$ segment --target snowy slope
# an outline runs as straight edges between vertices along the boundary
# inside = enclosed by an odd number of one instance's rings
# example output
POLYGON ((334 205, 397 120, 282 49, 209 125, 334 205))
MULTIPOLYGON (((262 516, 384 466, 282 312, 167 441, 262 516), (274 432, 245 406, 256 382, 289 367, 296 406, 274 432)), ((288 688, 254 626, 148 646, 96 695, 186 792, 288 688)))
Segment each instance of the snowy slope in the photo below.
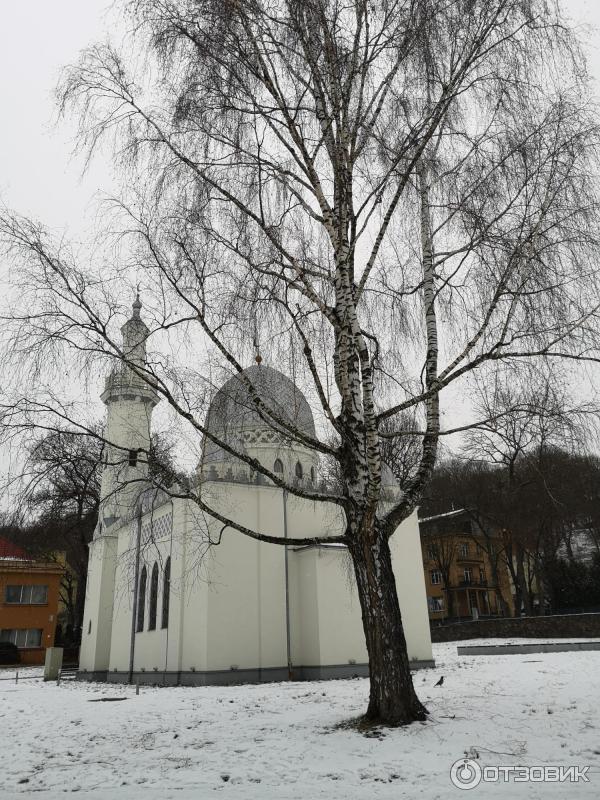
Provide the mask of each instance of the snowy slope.
MULTIPOLYGON (((29 795, 50 800, 75 792, 78 797, 183 800, 217 797, 249 800, 407 798, 429 799, 458 797, 539 798, 600 797, 600 651, 536 655, 457 657, 455 643, 434 645, 437 669, 415 673, 415 686, 431 712, 429 722, 370 736, 337 725, 359 715, 366 705, 368 681, 360 680, 206 688, 141 688, 138 698, 133 687, 79 683, 45 684, 39 680, 0 681, 0 799, 29 795), (472 747, 476 749, 483 765, 590 765, 590 784, 483 784, 468 793, 451 786, 449 768, 472 747), (116 702, 90 702, 106 697, 127 699, 116 702), (446 677, 442 688, 432 686, 442 674, 446 677)), ((10 678, 13 672, 1 671, 0 678, 10 678)))

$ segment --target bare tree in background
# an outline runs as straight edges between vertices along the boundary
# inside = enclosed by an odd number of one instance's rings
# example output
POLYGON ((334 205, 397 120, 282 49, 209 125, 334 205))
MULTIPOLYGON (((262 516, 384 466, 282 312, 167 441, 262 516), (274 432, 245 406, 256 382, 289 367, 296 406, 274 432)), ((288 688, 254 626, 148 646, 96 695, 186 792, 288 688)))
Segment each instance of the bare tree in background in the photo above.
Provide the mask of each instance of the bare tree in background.
MULTIPOLYGON (((38 431, 31 429, 27 457, 15 486, 11 487, 16 496, 17 512, 14 516, 15 529, 12 539, 36 558, 58 561, 66 567, 61 583, 60 594, 67 613, 68 624, 76 636, 82 624, 88 563, 88 545, 91 540, 96 523, 100 500, 100 475, 103 449, 102 442, 95 436, 72 435, 69 430, 38 431)), ((96 432, 102 431, 98 425, 96 432)))
POLYGON ((562 538, 566 520, 565 505, 558 500, 565 494, 557 490, 556 468, 559 450, 572 452, 581 444, 584 430, 597 410, 590 403, 572 401, 553 373, 533 372, 522 387, 510 382, 510 373, 503 381, 480 387, 475 406, 480 416, 488 420, 486 425, 472 431, 468 437, 466 451, 472 458, 498 466, 491 495, 487 497, 487 513, 504 531, 504 558, 516 591, 515 613, 520 614, 522 606, 529 616, 533 613, 532 590, 535 576, 539 587, 542 583, 542 565, 547 558, 554 559, 562 538))
MULTIPOLYGON (((569 488, 573 490, 579 502, 577 519, 580 527, 586 530, 591 544, 596 554, 600 558, 600 458, 596 455, 584 455, 579 457, 579 467, 573 479, 569 481, 569 488)), ((567 543, 567 555, 571 544, 568 538, 567 543)))
MULTIPOLYGON (((64 243, 57 247, 40 225, 8 213, 1 224, 17 264, 23 311, 12 311, 14 352, 38 369, 35 392, 6 398, 11 415, 53 412, 55 397, 42 398, 41 380, 51 356, 120 359, 157 390, 192 434, 232 450, 204 425, 205 399, 218 367, 238 373, 261 417, 290 441, 312 448, 342 476, 342 492, 332 495, 292 484, 243 453, 231 453, 292 495, 335 503, 343 512, 346 528, 338 539, 349 548, 359 594, 370 666, 369 721, 397 724, 423 719, 426 712, 413 690, 388 540, 416 507, 435 464, 440 432, 440 394, 476 369, 527 359, 598 360, 597 126, 588 109, 584 64, 574 35, 553 5, 543 0, 349 0, 135 0, 125 5, 134 29, 123 54, 110 45, 92 46, 66 75, 60 94, 64 113, 79 112, 81 143, 90 152, 101 142, 111 143, 123 170, 124 186, 109 227, 120 232, 120 264, 84 267, 64 243), (265 404, 242 369, 257 331, 265 358, 288 370, 320 407, 319 435, 312 438, 265 404), (141 280, 152 307, 154 353, 145 369, 131 361, 114 335, 125 286, 141 280), (402 479, 400 499, 382 505, 382 440, 416 436, 420 458, 402 479), (196 373, 178 360, 185 341, 207 356, 196 373), (407 411, 421 424, 409 432, 394 420, 407 411), (170 357, 158 355, 171 342, 170 357)), ((189 493, 199 507, 242 535, 277 544, 302 544, 308 541, 265 536, 219 515, 199 493, 189 493)))
POLYGON ((466 458, 450 460, 439 466, 429 487, 426 504, 427 512, 448 510, 451 502, 458 502, 465 506, 481 533, 485 535, 490 526, 501 533, 502 547, 498 550, 498 537, 489 538, 483 544, 496 565, 499 557, 509 570, 515 590, 515 613, 534 613, 533 596, 538 595, 538 610, 542 611, 547 602, 552 605, 552 589, 546 576, 551 570, 560 548, 567 544, 569 528, 591 517, 586 508, 589 501, 593 505, 594 492, 583 490, 594 470, 592 461, 582 454, 591 440, 598 409, 591 403, 572 400, 556 374, 535 370, 519 383, 510 371, 490 383, 480 383, 475 392, 474 409, 480 422, 466 434, 464 449, 466 458))
MULTIPOLYGON (((77 640, 83 619, 88 565, 88 546, 96 526, 100 504, 100 484, 105 448, 102 426, 96 423, 91 425, 88 433, 58 427, 54 430, 40 430, 33 426, 28 429, 28 454, 16 480, 1 489, 12 492, 16 507, 8 532, 8 538, 24 548, 30 555, 47 560, 54 560, 67 566, 61 582, 60 592, 74 636, 77 640)), ((171 485, 182 478, 173 465, 171 444, 163 437, 153 435, 149 455, 150 479, 161 485, 171 485)), ((17 428, 24 423, 22 419, 17 422, 17 428)))
POLYGON ((458 550, 456 539, 453 535, 443 531, 439 531, 435 533, 429 533, 422 539, 426 546, 429 557, 433 562, 436 570, 440 572, 443 582, 443 586, 446 596, 446 606, 445 617, 450 618, 454 617, 454 595, 452 589, 457 588, 452 585, 452 569, 458 550))
POLYGON ((503 507, 500 487, 503 481, 498 469, 482 461, 460 459, 455 457, 440 461, 437 466, 428 485, 421 507, 421 512, 423 516, 442 514, 456 507, 463 508, 470 518, 473 525, 471 539, 487 553, 490 569, 490 590, 495 593, 502 616, 509 616, 509 606, 503 593, 500 577, 500 569, 505 563, 505 548, 511 545, 498 523, 503 507))

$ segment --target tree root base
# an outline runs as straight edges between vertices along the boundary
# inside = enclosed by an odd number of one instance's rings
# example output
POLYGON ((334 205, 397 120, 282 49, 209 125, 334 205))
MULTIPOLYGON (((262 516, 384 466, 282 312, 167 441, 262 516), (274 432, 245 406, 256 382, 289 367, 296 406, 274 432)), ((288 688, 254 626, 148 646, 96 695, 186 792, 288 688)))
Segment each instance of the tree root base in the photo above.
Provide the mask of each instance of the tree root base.
POLYGON ((345 720, 332 727, 332 730, 353 730, 369 738, 384 738, 387 729, 403 727, 416 723, 423 723, 427 721, 429 713, 427 709, 423 707, 422 712, 418 712, 414 719, 407 721, 392 722, 384 720, 380 718, 371 717, 368 713, 356 718, 345 720))

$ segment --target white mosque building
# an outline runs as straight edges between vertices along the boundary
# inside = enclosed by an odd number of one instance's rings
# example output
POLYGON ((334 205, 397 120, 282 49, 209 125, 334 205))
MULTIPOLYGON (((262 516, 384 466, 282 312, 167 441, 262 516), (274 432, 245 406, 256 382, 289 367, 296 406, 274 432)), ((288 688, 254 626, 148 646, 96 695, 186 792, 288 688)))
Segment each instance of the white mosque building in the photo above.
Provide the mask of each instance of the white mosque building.
MULTIPOLYGON (((368 674, 367 655, 358 598, 346 547, 334 543, 308 547, 284 546, 256 541, 201 513, 192 499, 178 499, 149 487, 146 464, 137 454, 149 448, 152 411, 159 399, 155 390, 123 365, 108 376, 102 398, 107 407, 106 439, 114 444, 107 453, 102 477, 100 518, 91 545, 79 671, 79 679, 160 684, 211 684, 333 678, 368 674)), ((284 538, 340 535, 342 528, 341 513, 336 505, 297 497, 248 472, 247 465, 206 440, 198 476, 200 493, 211 508, 261 533, 284 538)), ((208 411, 207 429, 290 480, 321 487, 318 455, 303 446, 282 444, 281 437, 259 417, 240 378, 234 375, 217 392, 208 411)), ((409 656, 415 668, 433 665, 419 533, 416 513, 400 525, 390 542, 409 656)), ((311 436, 315 435, 313 415, 305 397, 288 377, 262 363, 245 370, 263 400, 311 436)), ((122 327, 124 352, 141 365, 145 364, 148 330, 140 316, 141 303, 135 300, 132 317, 122 327)))

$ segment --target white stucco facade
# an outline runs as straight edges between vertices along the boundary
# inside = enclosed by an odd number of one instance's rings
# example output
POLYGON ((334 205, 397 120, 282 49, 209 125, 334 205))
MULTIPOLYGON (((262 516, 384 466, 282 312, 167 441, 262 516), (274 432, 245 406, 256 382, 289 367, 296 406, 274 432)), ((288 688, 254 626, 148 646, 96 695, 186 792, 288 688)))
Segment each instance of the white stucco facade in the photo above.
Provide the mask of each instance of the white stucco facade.
MULTIPOLYGON (((199 684, 341 677, 367 673, 367 656, 359 603, 347 549, 339 544, 304 547, 286 546, 256 541, 202 512, 192 500, 170 499, 163 493, 145 492, 141 499, 115 491, 115 469, 143 470, 144 466, 130 458, 107 463, 103 483, 112 492, 101 507, 99 525, 90 548, 89 572, 80 659, 80 678, 176 684, 199 684)), ((199 470, 201 498, 216 512, 255 531, 280 538, 335 536, 341 532, 341 513, 335 504, 300 498, 251 475, 213 448, 199 470)), ((417 667, 433 665, 418 526, 416 513, 400 525, 390 542, 409 657, 417 667)), ((112 440, 127 454, 149 441, 150 414, 157 398, 134 377, 122 372, 108 379, 105 394, 112 440)), ((284 472, 313 485, 319 460, 305 448, 286 448, 246 414, 235 432, 237 445, 270 465, 278 458, 284 472)), ((286 407, 297 400, 298 413, 308 431, 313 418, 295 387, 285 384, 286 407)), ((255 377, 272 379, 280 374, 264 367, 253 367, 255 377)), ((139 306, 135 319, 134 336, 140 336, 139 306)), ((222 425, 223 403, 216 424, 222 425)), ((124 340, 132 332, 124 326, 124 340)), ((146 355, 139 349, 140 364, 146 355)))

